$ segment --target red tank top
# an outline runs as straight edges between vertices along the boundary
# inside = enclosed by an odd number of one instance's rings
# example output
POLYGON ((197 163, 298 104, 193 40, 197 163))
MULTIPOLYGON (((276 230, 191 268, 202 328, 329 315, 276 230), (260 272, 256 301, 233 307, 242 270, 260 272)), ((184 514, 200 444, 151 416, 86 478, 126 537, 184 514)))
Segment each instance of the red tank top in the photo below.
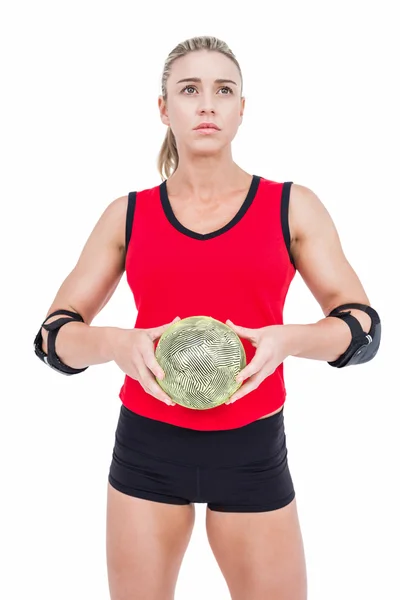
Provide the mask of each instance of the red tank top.
MULTIPOLYGON (((177 316, 181 318, 201 315, 213 317, 225 323, 227 319, 240 326, 256 328, 283 323, 283 308, 288 289, 296 271, 290 251, 290 237, 288 221, 288 211, 291 182, 279 183, 254 175, 244 202, 232 220, 219 230, 205 234, 194 232, 182 225, 175 216, 169 201, 165 182, 153 188, 129 193, 126 227, 126 276, 138 311, 135 328, 149 328, 169 323, 177 316)), ((259 387, 231 405, 224 404, 208 410, 196 410, 176 405, 171 407, 156 399, 144 390, 138 381, 126 376, 119 396, 123 404, 132 411, 146 417, 178 426, 199 430, 224 430, 243 426, 282 407, 286 394, 282 363, 259 387)), ((248 340, 242 339, 248 365, 256 350, 248 340)))

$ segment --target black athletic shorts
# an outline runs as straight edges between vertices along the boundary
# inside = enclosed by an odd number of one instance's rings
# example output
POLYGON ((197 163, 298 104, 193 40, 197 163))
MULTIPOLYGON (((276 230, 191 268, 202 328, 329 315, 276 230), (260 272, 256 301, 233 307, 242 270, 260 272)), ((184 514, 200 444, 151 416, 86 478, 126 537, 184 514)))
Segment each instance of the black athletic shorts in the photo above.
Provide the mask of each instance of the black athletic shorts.
POLYGON ((201 431, 180 427, 138 415, 122 405, 117 425, 108 481, 116 489, 126 494, 151 501, 182 505, 193 503, 206 503, 211 510, 227 512, 255 512, 275 510, 288 504, 296 497, 288 465, 283 410, 272 416, 235 429, 211 431, 201 431))

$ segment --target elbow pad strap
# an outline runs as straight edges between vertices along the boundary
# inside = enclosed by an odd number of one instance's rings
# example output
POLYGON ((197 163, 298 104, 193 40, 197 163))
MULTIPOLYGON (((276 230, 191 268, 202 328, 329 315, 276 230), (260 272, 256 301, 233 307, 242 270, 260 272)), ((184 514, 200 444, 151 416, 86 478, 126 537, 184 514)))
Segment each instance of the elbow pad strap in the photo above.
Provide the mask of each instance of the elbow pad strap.
POLYGON ((86 367, 79 369, 72 368, 61 361, 56 352, 55 345, 57 335, 62 326, 71 321, 84 322, 83 318, 78 313, 62 309, 54 312, 46 317, 34 340, 34 348, 36 356, 50 367, 63 374, 68 375, 78 374, 84 371, 89 367, 86 367), (42 348, 42 344, 43 340, 41 331, 42 327, 49 332, 47 342, 48 350, 48 354, 45 353, 42 348), (49 324, 45 324, 47 320, 56 315, 63 315, 63 317, 56 320, 49 324))
POLYGON ((334 361, 328 362, 329 365, 338 368, 368 362, 375 356, 380 346, 381 332, 381 323, 378 313, 371 307, 367 305, 356 303, 348 303, 335 308, 327 315, 339 318, 346 322, 351 330, 352 338, 350 345, 343 354, 334 361), (349 308, 354 308, 366 312, 371 318, 371 326, 369 332, 365 333, 362 328, 359 321, 348 311, 344 311, 349 308))

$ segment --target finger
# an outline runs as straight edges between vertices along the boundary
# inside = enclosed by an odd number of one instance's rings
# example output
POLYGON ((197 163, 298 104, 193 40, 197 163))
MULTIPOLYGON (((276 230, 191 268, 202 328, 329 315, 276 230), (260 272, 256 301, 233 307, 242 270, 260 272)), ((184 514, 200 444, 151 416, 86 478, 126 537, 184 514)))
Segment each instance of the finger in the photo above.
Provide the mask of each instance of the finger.
POLYGON ((256 339, 256 330, 254 329, 242 327, 235 324, 231 321, 228 319, 225 323, 230 327, 236 332, 238 336, 248 340, 255 341, 256 339))
POLYGON ((150 337, 153 342, 160 338, 166 329, 168 329, 171 325, 180 320, 179 316, 172 321, 171 322, 164 325, 158 327, 150 328, 147 330, 150 337))
POLYGON ((162 368, 159 364, 155 356, 153 346, 148 349, 142 350, 142 355, 143 361, 148 368, 154 375, 160 379, 164 378, 165 374, 162 368))
POLYGON ((154 379, 150 377, 145 380, 143 386, 150 395, 164 403, 170 406, 174 406, 176 403, 172 401, 172 399, 167 395, 164 392, 154 379))
POLYGON ((236 392, 230 397, 226 404, 231 404, 242 397, 259 387, 259 386, 265 378, 271 374, 269 371, 263 370, 254 375, 236 392))
POLYGON ((251 361, 243 370, 239 372, 235 379, 239 383, 249 378, 257 373, 262 370, 265 365, 265 360, 262 359, 256 354, 251 361))
POLYGON ((161 401, 170 406, 175 405, 171 398, 167 395, 157 383, 154 379, 151 372, 147 367, 144 362, 136 366, 139 374, 139 382, 142 386, 145 391, 157 399, 161 401))
POLYGON ((146 386, 148 393, 158 400, 170 406, 175 406, 176 403, 172 401, 172 399, 164 393, 160 386, 153 379, 149 379, 146 386))

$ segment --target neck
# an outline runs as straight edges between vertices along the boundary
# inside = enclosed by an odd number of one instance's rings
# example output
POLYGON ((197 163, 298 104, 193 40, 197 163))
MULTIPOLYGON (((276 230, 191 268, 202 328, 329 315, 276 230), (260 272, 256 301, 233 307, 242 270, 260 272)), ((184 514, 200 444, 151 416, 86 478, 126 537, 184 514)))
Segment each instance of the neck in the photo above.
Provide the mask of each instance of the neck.
POLYGON ((231 158, 227 160, 222 160, 215 157, 198 157, 194 160, 188 160, 180 157, 179 164, 176 170, 168 180, 168 189, 170 195, 183 195, 186 197, 194 197, 204 201, 211 200, 219 196, 223 193, 242 185, 248 174, 239 167, 231 158))

